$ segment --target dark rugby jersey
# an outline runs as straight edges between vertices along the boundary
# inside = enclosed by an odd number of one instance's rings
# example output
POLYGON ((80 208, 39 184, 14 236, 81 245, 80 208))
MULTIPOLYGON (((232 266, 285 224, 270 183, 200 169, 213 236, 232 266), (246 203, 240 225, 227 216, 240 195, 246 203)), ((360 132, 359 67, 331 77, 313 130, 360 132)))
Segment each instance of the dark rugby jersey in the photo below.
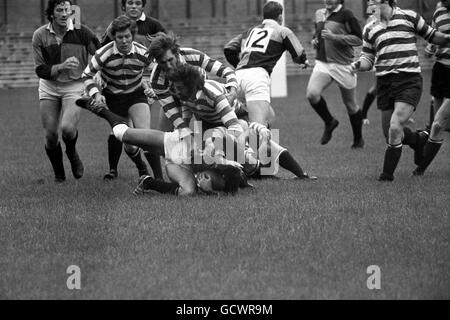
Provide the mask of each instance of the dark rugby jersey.
POLYGON ((80 79, 83 71, 88 64, 89 60, 89 55, 93 55, 100 46, 100 42, 95 35, 90 29, 83 25, 78 30, 74 26, 72 20, 68 20, 68 26, 67 31, 61 42, 59 42, 53 29, 51 23, 40 27, 34 32, 32 40, 33 53, 36 73, 40 78, 48 80, 54 80, 62 82, 67 82, 80 79), (68 58, 74 56, 79 60, 79 67, 75 70, 62 70, 56 77, 52 77, 51 72, 52 66, 62 63, 68 58))
POLYGON ((421 71, 416 43, 416 35, 419 35, 428 41, 432 40, 436 30, 426 24, 425 20, 417 13, 411 10, 404 10, 394 6, 392 17, 386 26, 382 21, 377 20, 366 28, 361 58, 366 60, 375 66, 377 76, 383 76, 392 73, 408 72, 415 73, 420 73, 421 71))
POLYGON ((316 57, 316 59, 321 61, 341 64, 345 65, 353 63, 354 53, 354 46, 362 46, 362 35, 361 26, 352 12, 340 5, 329 16, 327 11, 325 8, 317 10, 315 16, 315 24, 316 30, 314 38, 318 41, 318 47, 316 57), (329 30, 338 38, 335 40, 326 40, 322 38, 321 33, 325 29, 329 30))
POLYGON ((293 32, 288 28, 280 25, 274 20, 270 19, 266 19, 259 25, 250 29, 234 38, 230 42, 225 45, 224 52, 227 59, 231 64, 235 65, 237 70, 246 68, 263 67, 270 75, 278 61, 286 49, 291 55, 294 62, 300 64, 304 63, 304 49, 300 42, 293 32))
MULTIPOLYGON (((167 33, 165 29, 159 21, 151 17, 147 17, 143 12, 141 16, 136 22, 137 28, 137 33, 135 36, 134 41, 140 43, 148 48, 150 42, 147 38, 148 35, 153 35, 159 32, 167 33)), ((113 41, 113 37, 111 33, 112 23, 111 23, 106 30, 102 37, 101 42, 102 47, 107 44, 112 41, 113 41)))

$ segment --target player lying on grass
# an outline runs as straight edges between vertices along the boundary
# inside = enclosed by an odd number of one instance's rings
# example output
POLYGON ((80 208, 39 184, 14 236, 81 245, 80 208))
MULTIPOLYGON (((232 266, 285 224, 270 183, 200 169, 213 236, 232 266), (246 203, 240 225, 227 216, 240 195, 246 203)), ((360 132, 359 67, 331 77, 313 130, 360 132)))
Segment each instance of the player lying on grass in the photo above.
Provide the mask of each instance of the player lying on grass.
MULTIPOLYGON (((276 161, 276 166, 280 166, 294 173, 297 177, 305 179, 312 178, 305 174, 298 163, 287 150, 274 141, 269 141, 271 136, 271 131, 265 126, 256 122, 248 123, 248 114, 246 106, 235 98, 232 107, 227 98, 227 89, 224 84, 211 80, 205 80, 203 72, 197 67, 188 64, 184 64, 168 73, 168 78, 172 83, 172 87, 171 92, 181 106, 184 121, 188 125, 193 114, 196 119, 201 121, 202 129, 202 133, 213 128, 220 128, 224 136, 226 133, 231 134, 235 137, 240 139, 241 144, 245 144, 245 139, 249 140, 249 136, 256 136, 261 137, 262 145, 252 145, 253 150, 258 150, 257 154, 259 159, 262 163, 263 168, 271 167, 276 161), (265 155, 270 154, 271 151, 273 156, 266 161, 264 161, 265 155), (241 138, 244 128, 250 128, 241 138), (227 128, 225 134, 223 126, 227 128)), ((274 175, 276 170, 271 171, 263 169, 264 175, 274 175)), ((252 174, 253 178, 261 175, 261 167, 252 174)), ((258 138, 254 139, 257 143, 258 138)))
POLYGON ((242 165, 234 161, 227 160, 224 156, 223 150, 219 150, 211 147, 203 149, 189 136, 182 138, 180 131, 166 132, 150 129, 136 129, 128 127, 127 120, 111 112, 104 103, 93 102, 87 98, 77 100, 77 105, 90 111, 107 121, 111 126, 115 136, 119 141, 147 149, 152 148, 165 156, 167 174, 171 182, 156 180, 147 175, 142 177, 135 193, 143 193, 150 190, 177 195, 192 195, 197 193, 198 189, 206 193, 222 192, 235 194, 241 185, 246 185, 245 175, 242 171, 242 165))

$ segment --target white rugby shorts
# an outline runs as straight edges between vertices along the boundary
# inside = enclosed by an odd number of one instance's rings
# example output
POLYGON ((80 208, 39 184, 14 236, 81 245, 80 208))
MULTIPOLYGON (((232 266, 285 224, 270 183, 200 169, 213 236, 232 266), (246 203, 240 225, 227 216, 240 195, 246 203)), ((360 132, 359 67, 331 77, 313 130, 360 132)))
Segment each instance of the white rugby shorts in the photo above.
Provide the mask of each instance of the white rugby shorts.
POLYGON ((239 101, 256 101, 261 100, 266 101, 270 103, 271 99, 270 90, 270 83, 271 85, 270 77, 267 71, 264 68, 259 67, 255 68, 251 68, 241 69, 236 71, 236 75, 238 83, 238 90, 237 97, 239 101))
POLYGON ((357 84, 357 78, 356 74, 352 70, 351 65, 345 65, 334 63, 328 63, 316 60, 313 72, 319 72, 327 74, 334 80, 338 83, 339 86, 348 89, 352 89, 356 88, 357 84))
POLYGON ((51 100, 55 101, 73 99, 79 99, 83 95, 85 87, 83 81, 79 80, 67 82, 62 82, 40 79, 38 91, 39 91, 39 100, 51 100))

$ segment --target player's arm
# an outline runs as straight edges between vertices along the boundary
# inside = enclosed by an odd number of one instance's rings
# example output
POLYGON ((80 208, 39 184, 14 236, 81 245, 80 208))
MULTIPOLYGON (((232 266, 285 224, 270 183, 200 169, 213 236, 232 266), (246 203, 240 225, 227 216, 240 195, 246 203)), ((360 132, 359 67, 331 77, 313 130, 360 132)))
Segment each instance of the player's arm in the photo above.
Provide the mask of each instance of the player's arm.
POLYGON ((224 54, 227 61, 235 68, 236 68, 240 60, 241 45, 243 36, 241 33, 240 35, 239 35, 235 37, 226 44, 224 48, 224 54))
POLYGON ((445 34, 439 31, 428 25, 422 17, 418 14, 416 15, 415 26, 415 32, 429 42, 429 43, 437 45, 442 45, 447 44, 450 40, 450 34, 445 34))
POLYGON ((362 49, 361 54, 358 60, 352 63, 352 67, 355 72, 358 71, 362 72, 372 70, 375 62, 376 57, 376 53, 375 48, 370 37, 370 30, 371 29, 367 28, 364 35, 363 39, 363 45, 362 49))
POLYGON ((101 86, 95 81, 94 77, 97 73, 103 69, 104 64, 104 60, 107 55, 107 50, 103 47, 96 52, 83 72, 82 77, 87 92, 90 97, 96 100, 100 101, 100 100, 104 102, 104 98, 101 94, 102 90, 101 86))
POLYGON ((293 59, 294 63, 304 66, 307 66, 307 60, 306 51, 297 37, 291 30, 287 28, 283 28, 283 45, 285 49, 289 52, 293 59))
POLYGON ((242 132, 244 131, 233 109, 230 105, 225 95, 221 95, 215 99, 214 106, 221 118, 222 122, 229 132, 236 137, 239 137, 242 132))

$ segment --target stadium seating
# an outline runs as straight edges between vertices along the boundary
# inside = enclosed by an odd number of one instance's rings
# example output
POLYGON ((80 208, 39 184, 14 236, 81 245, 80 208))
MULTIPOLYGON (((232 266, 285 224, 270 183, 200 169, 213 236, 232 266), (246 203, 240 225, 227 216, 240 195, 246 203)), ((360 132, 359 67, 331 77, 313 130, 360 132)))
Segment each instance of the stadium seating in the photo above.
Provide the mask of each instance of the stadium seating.
MULTIPOLYGON (((34 67, 32 55, 31 40, 34 29, 14 26, 3 26, 0 30, 0 88, 24 87, 37 85, 38 79, 34 72, 34 67)), ((233 37, 260 21, 256 18, 252 18, 247 21, 238 23, 229 23, 219 20, 212 20, 201 23, 191 23, 187 22, 166 24, 168 30, 173 30, 175 34, 179 35, 182 46, 195 48, 205 52, 212 57, 226 63, 222 50, 225 43, 233 37)), ((310 43, 313 32, 313 21, 309 18, 294 18, 289 21, 288 25, 296 34, 302 43, 306 48, 308 57, 310 64, 314 64, 314 51, 310 43)), ((296 66, 288 55, 287 62, 287 76, 310 72, 310 70, 302 70, 296 66)), ((432 61, 421 58, 422 65, 425 69, 431 66, 432 61)), ((100 26, 93 29, 100 37, 105 27, 105 26, 100 26)), ((423 53, 424 41, 420 39, 419 45, 419 49, 421 56, 423 53)))

